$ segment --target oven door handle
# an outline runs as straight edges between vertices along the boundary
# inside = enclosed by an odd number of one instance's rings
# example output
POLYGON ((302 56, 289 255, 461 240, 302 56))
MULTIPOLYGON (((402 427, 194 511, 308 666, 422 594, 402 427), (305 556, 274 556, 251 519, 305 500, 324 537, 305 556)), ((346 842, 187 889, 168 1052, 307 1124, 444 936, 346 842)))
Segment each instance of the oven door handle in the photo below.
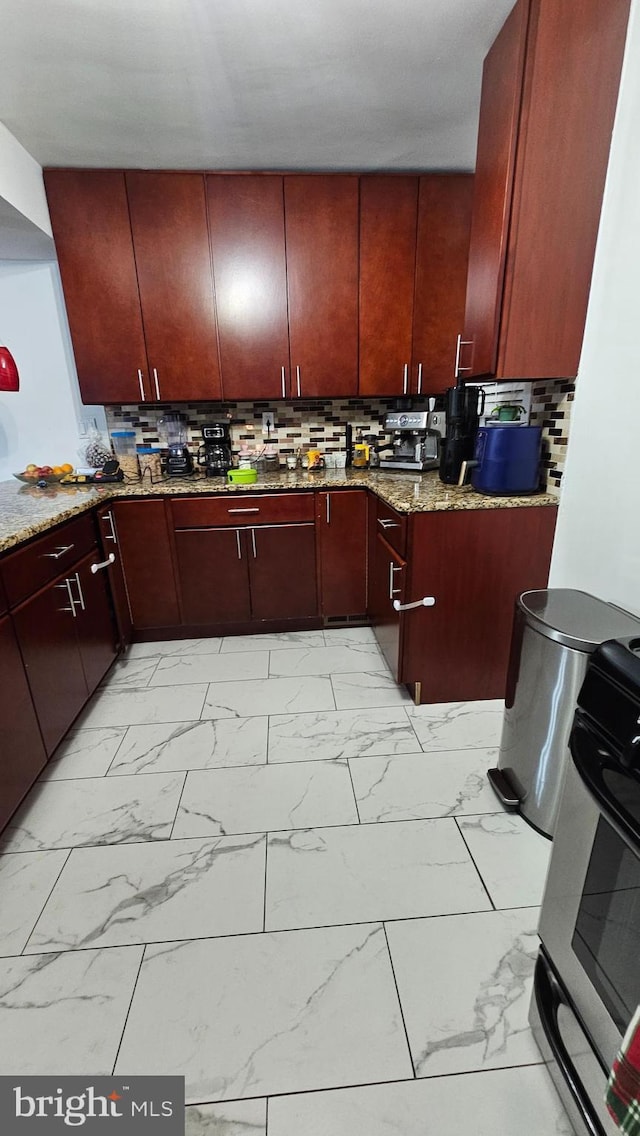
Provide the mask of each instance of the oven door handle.
POLYGON ((572 1097, 585 1123, 586 1128, 590 1136, 607 1136, 603 1128, 563 1041, 558 1024, 558 1010, 565 1001, 561 988, 554 978, 543 955, 539 953, 535 966, 534 979, 534 995, 542 1027, 550 1049, 572 1097))
MULTIPOLYGON (((605 815, 632 849, 637 849, 640 844, 640 825, 620 804, 607 785, 602 775, 603 769, 608 765, 613 769, 613 760, 598 744, 596 739, 582 722, 576 719, 570 737, 570 748, 575 766, 584 784, 605 815)), ((621 775, 626 777, 640 790, 637 779, 617 762, 614 767, 621 775)))

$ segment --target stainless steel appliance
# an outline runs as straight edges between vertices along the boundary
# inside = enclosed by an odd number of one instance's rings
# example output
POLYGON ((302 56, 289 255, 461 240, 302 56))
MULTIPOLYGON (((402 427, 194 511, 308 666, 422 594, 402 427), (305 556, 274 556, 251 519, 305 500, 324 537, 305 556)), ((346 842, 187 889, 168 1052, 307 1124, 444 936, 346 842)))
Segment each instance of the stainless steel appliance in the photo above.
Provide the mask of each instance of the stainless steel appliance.
POLYGON ((440 471, 440 479, 446 484, 458 484, 462 463, 472 460, 480 416, 483 412, 485 403, 485 393, 482 388, 466 385, 461 377, 455 387, 448 388, 445 395, 446 433, 441 452, 440 471))
POLYGON ((541 914, 539 931, 542 945, 536 967, 530 1019, 537 1042, 579 1136, 616 1136, 619 1132, 602 1103, 607 1075, 627 1026, 640 1000, 640 637, 606 642, 593 653, 580 694, 570 741, 571 759, 568 765, 541 914))
POLYGON ((548 589, 524 592, 516 602, 505 698, 506 703, 497 768, 488 770, 489 781, 504 806, 516 809, 537 830, 550 837, 554 834, 564 774, 569 757, 568 743, 578 696, 590 656, 599 644, 610 638, 640 634, 640 621, 622 610, 584 592, 570 589, 548 589))
POLYGON ((205 425, 202 430, 203 444, 198 454, 198 464, 204 467, 206 477, 226 476, 227 472, 232 468, 232 453, 229 422, 223 421, 205 425))
POLYGON ((388 413, 385 419, 385 430, 393 435, 387 448, 392 450, 391 456, 381 456, 379 464, 381 469, 413 470, 420 472, 437 468, 439 464, 439 454, 440 432, 429 427, 429 412, 403 411, 388 413))

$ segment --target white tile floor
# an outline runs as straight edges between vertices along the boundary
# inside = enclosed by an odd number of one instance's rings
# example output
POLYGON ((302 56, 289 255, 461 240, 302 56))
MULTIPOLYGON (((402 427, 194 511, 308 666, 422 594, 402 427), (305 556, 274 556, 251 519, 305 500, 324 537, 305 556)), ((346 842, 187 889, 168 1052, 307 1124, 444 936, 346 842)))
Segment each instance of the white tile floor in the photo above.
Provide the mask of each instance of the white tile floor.
POLYGON ((568 1136, 571 1130, 526 1025, 536 941, 535 927, 549 852, 549 843, 499 808, 484 778, 499 743, 502 708, 496 701, 416 708, 390 677, 369 629, 136 645, 114 669, 0 841, 0 1067, 4 1073, 174 1073, 187 1079, 187 1136, 435 1136, 462 1128, 472 1136, 520 1136, 525 1115, 528 1136, 568 1136))

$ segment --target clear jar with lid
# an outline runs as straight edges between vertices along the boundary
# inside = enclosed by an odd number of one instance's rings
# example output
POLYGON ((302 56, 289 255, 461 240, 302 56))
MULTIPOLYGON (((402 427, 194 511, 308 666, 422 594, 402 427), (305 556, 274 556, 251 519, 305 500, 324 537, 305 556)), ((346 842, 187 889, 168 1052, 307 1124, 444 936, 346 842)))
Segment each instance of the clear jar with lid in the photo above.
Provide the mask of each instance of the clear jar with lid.
POLYGON ((134 430, 112 431, 111 438, 114 452, 126 480, 138 480, 140 476, 140 470, 136 447, 136 434, 134 430))
POLYGON ((153 482, 161 480, 162 474, 161 450, 153 447, 138 447, 137 452, 141 476, 143 478, 147 477, 153 482))

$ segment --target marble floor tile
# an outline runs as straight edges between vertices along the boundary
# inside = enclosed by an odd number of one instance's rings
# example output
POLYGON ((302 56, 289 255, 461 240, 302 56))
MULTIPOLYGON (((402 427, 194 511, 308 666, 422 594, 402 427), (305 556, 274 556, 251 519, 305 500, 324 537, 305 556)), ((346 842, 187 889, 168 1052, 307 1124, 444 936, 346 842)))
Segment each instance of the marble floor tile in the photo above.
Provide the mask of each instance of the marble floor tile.
POLYGON ((78 722, 79 728, 90 728, 108 726, 146 724, 170 722, 190 722, 199 718, 207 690, 205 683, 176 688, 146 688, 131 690, 126 688, 102 689, 94 696, 78 722))
POLYGON ((41 775, 41 780, 65 780, 79 778, 101 777, 105 775, 127 732, 127 727, 105 727, 92 729, 81 729, 69 734, 56 750, 41 775))
POLYGON ((471 750, 448 751, 441 754, 421 752, 413 755, 355 758, 349 763, 361 821, 366 822, 444 817, 460 814, 494 813, 496 808, 495 795, 487 780, 486 770, 497 762, 497 750, 471 750))
POLYGON ((347 762, 293 763, 192 772, 188 773, 173 832, 173 838, 221 834, 246 833, 325 826, 359 824, 347 762))
POLYGON ((403 705, 410 706, 414 704, 406 688, 397 684, 387 669, 385 671, 375 672, 340 674, 332 678, 335 700, 337 709, 354 709, 372 707, 403 705))
POLYGON ((212 719, 294 713, 335 709, 331 680, 323 676, 301 676, 218 683, 210 684, 201 715, 202 719, 212 719))
POLYGON ((216 654, 221 650, 222 637, 209 637, 198 639, 182 639, 166 641, 138 643, 132 643, 128 649, 126 657, 131 658, 141 658, 204 654, 216 654))
POLYGON ((37 919, 64 865, 68 855, 66 850, 0 855, 0 956, 18 955, 22 952, 37 919))
POLYGON ((383 707, 379 709, 336 711, 290 715, 272 715, 269 720, 269 736, 268 759, 270 763, 281 762, 359 757, 364 755, 413 753, 422 751, 403 707, 383 707))
POLYGON ((184 781, 184 773, 166 773, 145 777, 85 779, 37 783, 3 832, 0 842, 0 851, 27 852, 48 849, 169 839, 184 781))
POLYGON ((470 748, 494 748, 499 746, 501 734, 504 705, 503 700, 487 700, 411 706, 408 711, 412 724, 424 750, 432 751, 456 750, 470 748))
POLYGON ((538 909, 526 908, 513 911, 494 911, 429 919, 387 923, 387 935, 416 1074, 421 1077, 537 1063, 543 1061, 527 1021, 532 988, 534 964, 540 942, 536 933, 538 909), (425 965, 425 960, 437 960, 436 965, 425 965))
POLYGON ((102 687, 120 687, 141 688, 146 687, 157 666, 159 659, 155 657, 151 658, 128 658, 126 654, 115 660, 115 661, 103 679, 102 687))
POLYGON ((130 726, 123 741, 109 769, 109 775, 138 774, 196 769, 203 769, 264 764, 267 759, 268 717, 256 717, 243 719, 199 720, 193 722, 130 726))
POLYGON ((548 1073, 542 1065, 529 1067, 371 1086, 274 1098, 269 1101, 269 1136, 435 1136, 463 1132, 471 1136, 530 1136, 575 1136, 548 1073))
POLYGON ((270 675, 335 675, 343 673, 382 671, 388 673, 387 665, 376 644, 367 643, 351 643, 334 645, 306 650, 290 650, 286 652, 273 652, 270 663, 270 675))
POLYGON ((243 1101, 225 1102, 217 1104, 200 1104, 187 1107, 185 1111, 185 1136, 266 1136, 266 1099, 255 1099, 243 1101))
POLYGON ((270 930, 384 920, 483 910, 490 908, 489 900, 453 819, 310 830, 272 835, 268 839, 267 862, 266 927, 270 930))
POLYGON ((147 947, 115 1069, 128 1074, 172 1074, 185 1076, 187 1102, 226 1100, 412 1076, 410 1060, 383 928, 379 924, 277 934, 251 935, 147 947))
POLYGON ((206 682, 242 681, 269 677, 269 651, 247 651, 236 655, 199 655, 175 657, 165 657, 157 661, 157 667, 149 683, 149 687, 184 685, 206 682))
POLYGON ((0 1067, 4 1075, 47 1075, 63 1074, 110 1075, 127 1014, 142 955, 142 947, 118 948, 31 956, 0 960, 0 1067))
POLYGON ((460 817, 458 824, 496 908, 509 908, 540 905, 552 846, 552 842, 536 832, 517 815, 501 813, 476 817, 460 817))
POLYGON ((31 935, 26 954, 246 933, 262 931, 264 902, 265 837, 254 837, 164 841, 159 843, 74 849, 31 935))
POLYGON ((368 626, 363 626, 359 627, 333 628, 325 628, 324 633, 325 641, 328 646, 332 646, 342 644, 376 644, 377 642, 373 629, 368 626))
POLYGON ((322 630, 313 630, 309 631, 273 633, 268 633, 256 635, 240 635, 224 637, 221 649, 222 653, 227 653, 280 650, 319 647, 325 647, 325 640, 322 630))

